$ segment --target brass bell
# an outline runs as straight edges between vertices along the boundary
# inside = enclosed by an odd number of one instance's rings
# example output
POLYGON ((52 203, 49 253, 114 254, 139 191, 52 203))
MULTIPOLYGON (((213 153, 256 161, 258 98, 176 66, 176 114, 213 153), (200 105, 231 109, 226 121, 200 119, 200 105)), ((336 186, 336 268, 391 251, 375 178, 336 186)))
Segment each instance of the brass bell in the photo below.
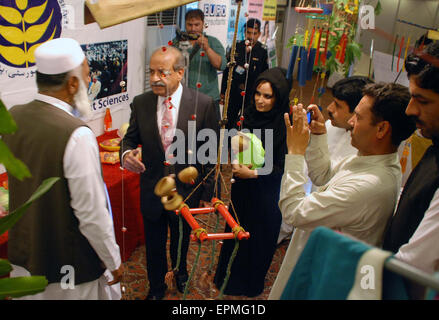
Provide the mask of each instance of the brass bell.
POLYGON ((172 211, 179 209, 181 205, 183 202, 183 197, 177 193, 176 192, 165 196, 161 198, 161 201, 165 209, 165 210, 172 211))
POLYGON ((196 168, 192 166, 189 166, 178 173, 178 178, 181 182, 189 184, 189 183, 193 183, 196 179, 198 175, 198 172, 196 168))
POLYGON ((174 179, 172 177, 166 176, 159 180, 154 189, 154 193, 159 197, 163 197, 170 194, 176 188, 176 184, 174 179))

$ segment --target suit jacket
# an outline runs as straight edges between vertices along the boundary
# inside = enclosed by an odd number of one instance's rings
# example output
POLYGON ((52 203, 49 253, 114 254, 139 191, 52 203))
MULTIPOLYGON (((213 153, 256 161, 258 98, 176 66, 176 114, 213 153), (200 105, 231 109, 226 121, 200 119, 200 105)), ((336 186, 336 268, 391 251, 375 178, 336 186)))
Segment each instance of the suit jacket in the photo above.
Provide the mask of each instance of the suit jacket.
MULTIPOLYGON (((214 168, 215 164, 200 164, 196 158, 196 164, 188 164, 188 124, 195 112, 195 101, 199 102, 196 112, 196 132, 204 128, 212 128, 218 138, 219 126, 212 98, 204 94, 184 86, 179 109, 176 129, 182 130, 185 137, 185 162, 169 166, 165 162, 165 155, 157 122, 157 104, 158 96, 151 91, 139 95, 134 98, 131 107, 130 125, 121 143, 120 154, 130 149, 135 149, 138 145, 142 145, 142 161, 147 169, 140 175, 140 204, 143 217, 153 221, 158 220, 163 211, 163 206, 159 197, 154 194, 154 187, 161 178, 171 173, 177 174, 186 167, 192 165, 197 168, 199 175, 194 185, 183 184, 176 177, 177 192, 185 198, 200 182, 207 173, 214 168)), ((211 173, 208 178, 186 202, 191 207, 197 207, 200 200, 210 201, 213 195, 215 174, 211 173)), ((197 150, 203 142, 197 141, 197 150)), ((196 155, 196 150, 191 151, 196 155)), ((217 150, 217 144, 214 149, 217 150)))

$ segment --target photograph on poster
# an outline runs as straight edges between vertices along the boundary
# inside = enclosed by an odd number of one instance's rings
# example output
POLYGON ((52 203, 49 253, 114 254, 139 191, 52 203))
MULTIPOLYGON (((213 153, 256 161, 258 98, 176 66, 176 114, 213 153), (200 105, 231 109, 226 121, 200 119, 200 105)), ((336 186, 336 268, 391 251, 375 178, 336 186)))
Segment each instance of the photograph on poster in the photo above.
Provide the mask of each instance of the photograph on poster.
POLYGON ((127 56, 128 40, 121 40, 119 41, 115 41, 82 45, 90 67, 90 82, 88 88, 88 94, 91 101, 98 100, 110 96, 126 92, 127 84, 127 56))

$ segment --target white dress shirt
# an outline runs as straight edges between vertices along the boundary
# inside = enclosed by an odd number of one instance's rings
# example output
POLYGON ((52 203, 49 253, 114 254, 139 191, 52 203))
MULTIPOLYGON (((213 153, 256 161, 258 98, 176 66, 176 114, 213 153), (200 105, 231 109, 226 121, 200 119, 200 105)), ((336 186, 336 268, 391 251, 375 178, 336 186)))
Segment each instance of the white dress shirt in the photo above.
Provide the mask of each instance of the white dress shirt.
POLYGON ((439 240, 439 190, 437 190, 432 199, 429 207, 426 211, 422 220, 415 232, 409 240, 407 244, 402 245, 396 255, 397 258, 405 262, 430 274, 439 271, 439 248, 438 244, 439 240))
MULTIPOLYGON (((351 143, 351 138, 350 131, 340 128, 333 126, 330 120, 327 120, 325 123, 327 134, 328 149, 329 151, 331 161, 335 161, 337 162, 344 158, 349 156, 356 155, 358 151, 351 143)), ((282 222, 280 231, 278 239, 278 243, 291 236, 292 232, 294 231, 294 227, 290 224, 283 220, 282 222)), ((319 189, 309 180, 305 186, 307 195, 308 194, 319 189)))
MULTIPOLYGON (((172 132, 172 136, 174 136, 176 130, 181 99, 183 91, 183 88, 180 82, 177 88, 174 93, 170 96, 171 100, 170 101, 173 107, 172 110, 172 117, 173 119, 171 128, 172 132)), ((166 107, 164 103, 165 99, 170 97, 166 97, 158 96, 157 103, 157 125, 159 134, 161 135, 161 124, 162 120, 166 107)), ((132 151, 127 149, 122 155, 121 159, 121 166, 123 166, 123 160, 126 153, 132 151)), ((168 150, 165 150, 165 154, 166 152, 168 150)))
POLYGON ((284 220, 296 228, 269 297, 269 299, 279 299, 293 269, 305 245, 312 230, 318 226, 325 226, 342 232, 375 246, 381 245, 386 224, 393 212, 400 188, 401 174, 397 153, 369 156, 350 156, 337 163, 331 163, 328 148, 326 135, 311 135, 311 140, 306 153, 309 175, 314 184, 321 186, 318 191, 307 196, 303 186, 308 181, 304 173, 305 165, 304 157, 300 155, 286 155, 285 164, 285 169, 281 184, 281 191, 279 204, 284 220))
MULTIPOLYGON (((103 299, 120 298, 120 284, 115 284, 110 289, 106 283, 112 276, 111 272, 121 265, 120 251, 115 239, 113 223, 107 208, 107 201, 104 183, 102 177, 98 146, 94 133, 87 127, 83 126, 75 129, 67 143, 63 159, 64 177, 67 179, 71 198, 71 206, 79 222, 79 230, 87 239, 107 269, 103 276, 96 280, 78 285, 73 289, 62 290, 59 283, 49 284, 45 291, 37 295, 24 297, 28 299, 103 299)), ((36 99, 50 104, 72 115, 72 107, 65 102, 49 96, 37 94, 36 99)), ((15 266, 10 276, 28 276, 29 272, 21 267, 15 266)))

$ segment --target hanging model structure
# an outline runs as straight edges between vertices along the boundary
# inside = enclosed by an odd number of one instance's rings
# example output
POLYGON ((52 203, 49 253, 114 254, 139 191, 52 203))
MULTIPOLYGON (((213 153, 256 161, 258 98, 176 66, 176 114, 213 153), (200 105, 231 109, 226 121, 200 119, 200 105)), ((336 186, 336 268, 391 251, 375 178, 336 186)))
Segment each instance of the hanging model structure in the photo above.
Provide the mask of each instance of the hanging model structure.
POLYGON ((166 10, 174 8, 194 2, 196 0, 168 0, 164 1, 150 0, 86 0, 84 4, 84 23, 87 24, 97 22, 100 28, 102 29, 132 20, 166 10))
MULTIPOLYGON (((183 197, 176 192, 176 184, 174 178, 170 176, 165 176, 156 185, 154 191, 155 194, 160 197, 163 205, 166 210, 173 211, 178 215, 179 213, 183 217, 190 226, 194 232, 191 236, 191 240, 198 240, 202 242, 206 240, 220 240, 237 238, 239 240, 250 238, 250 234, 243 229, 234 219, 222 201, 214 197, 211 201, 214 207, 198 208, 189 208, 187 204, 184 203, 183 197), (207 233, 206 229, 200 227, 200 226, 193 216, 193 214, 201 214, 212 213, 217 211, 225 220, 232 230, 230 233, 207 233)), ((198 173, 195 167, 187 167, 178 174, 178 179, 184 183, 192 183, 196 178, 198 173)))
MULTIPOLYGON (((299 13, 323 13, 324 9, 320 8, 320 1, 315 1, 316 2, 316 7, 311 7, 311 5, 305 6, 306 2, 306 0, 301 0, 299 3, 299 5, 295 7, 295 11, 299 13)), ((309 1, 312 2, 314 2, 313 1, 309 1)))

